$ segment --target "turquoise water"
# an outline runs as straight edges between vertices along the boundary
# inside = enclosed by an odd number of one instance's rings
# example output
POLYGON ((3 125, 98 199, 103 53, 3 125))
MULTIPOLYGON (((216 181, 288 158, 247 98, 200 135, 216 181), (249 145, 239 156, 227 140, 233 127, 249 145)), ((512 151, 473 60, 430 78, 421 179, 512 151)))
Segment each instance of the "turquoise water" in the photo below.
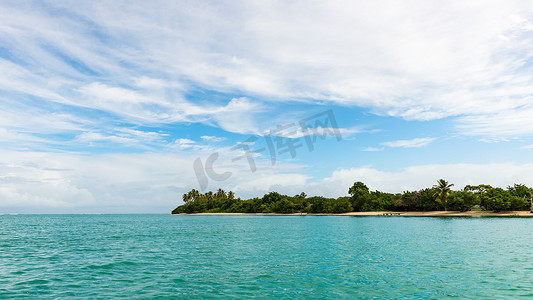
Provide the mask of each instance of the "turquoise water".
POLYGON ((521 296, 533 297, 533 219, 505 218, 437 218, 297 216, 183 216, 161 215, 0 215, 0 298, 125 298, 288 298, 446 298, 513 298, 521 296))

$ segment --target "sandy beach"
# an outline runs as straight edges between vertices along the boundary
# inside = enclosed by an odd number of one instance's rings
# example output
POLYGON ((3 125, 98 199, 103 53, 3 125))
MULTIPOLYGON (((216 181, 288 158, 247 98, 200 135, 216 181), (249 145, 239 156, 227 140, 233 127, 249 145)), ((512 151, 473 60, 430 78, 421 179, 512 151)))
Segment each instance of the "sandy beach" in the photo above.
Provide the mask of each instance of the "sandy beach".
POLYGON ((480 211, 471 211, 467 212, 453 211, 429 211, 425 212, 419 211, 405 211, 401 212, 389 211, 379 211, 375 212, 354 212, 335 214, 322 214, 300 213, 288 214, 266 213, 209 213, 187 214, 190 215, 269 215, 292 216, 303 216, 307 215, 311 216, 314 215, 319 216, 323 215, 328 216, 351 216, 356 217, 375 216, 392 217, 396 216, 405 217, 533 217, 533 213, 526 211, 504 211, 500 212, 480 211))

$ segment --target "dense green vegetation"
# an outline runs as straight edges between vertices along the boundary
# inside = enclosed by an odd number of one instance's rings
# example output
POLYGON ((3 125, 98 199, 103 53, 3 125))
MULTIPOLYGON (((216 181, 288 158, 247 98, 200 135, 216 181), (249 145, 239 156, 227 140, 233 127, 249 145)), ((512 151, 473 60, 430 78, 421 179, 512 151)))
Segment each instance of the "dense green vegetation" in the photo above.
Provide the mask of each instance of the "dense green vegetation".
POLYGON ((283 195, 276 192, 270 192, 262 197, 243 200, 236 198, 233 192, 226 192, 221 189, 214 193, 210 192, 203 194, 194 189, 183 195, 183 204, 172 211, 173 214, 184 213, 281 213, 285 214, 294 213, 342 213, 356 211, 435 211, 439 210, 468 211, 475 207, 484 210, 494 211, 515 210, 530 210, 530 199, 533 195, 533 189, 522 184, 516 184, 505 189, 492 187, 488 185, 467 186, 460 190, 455 191, 450 188, 454 186, 441 178, 433 187, 415 191, 406 191, 402 193, 395 194, 376 191, 371 191, 363 182, 356 182, 348 190, 349 196, 334 198, 328 198, 320 196, 309 197, 304 193, 293 196, 283 195))

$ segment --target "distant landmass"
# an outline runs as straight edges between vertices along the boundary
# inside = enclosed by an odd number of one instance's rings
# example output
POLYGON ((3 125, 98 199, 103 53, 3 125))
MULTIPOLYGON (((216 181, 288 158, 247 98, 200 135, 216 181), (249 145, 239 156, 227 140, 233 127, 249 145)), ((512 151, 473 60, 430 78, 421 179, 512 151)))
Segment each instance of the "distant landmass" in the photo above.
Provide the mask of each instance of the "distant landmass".
POLYGON ((215 192, 201 193, 194 189, 183 195, 182 199, 184 203, 173 210, 171 214, 216 213, 261 213, 268 214, 272 213, 283 214, 338 214, 354 212, 384 212, 388 211, 407 212, 449 211, 468 212, 473 210, 490 212, 513 211, 533 211, 532 199, 533 195, 533 189, 523 184, 515 184, 505 189, 484 184, 475 186, 468 185, 460 190, 452 190, 453 185, 440 178, 434 186, 416 191, 407 191, 395 194, 378 191, 370 191, 364 183, 356 182, 348 190, 349 196, 334 198, 328 198, 320 196, 309 197, 304 193, 292 196, 271 192, 260 198, 244 199, 236 198, 232 191, 226 192, 220 188, 215 192))

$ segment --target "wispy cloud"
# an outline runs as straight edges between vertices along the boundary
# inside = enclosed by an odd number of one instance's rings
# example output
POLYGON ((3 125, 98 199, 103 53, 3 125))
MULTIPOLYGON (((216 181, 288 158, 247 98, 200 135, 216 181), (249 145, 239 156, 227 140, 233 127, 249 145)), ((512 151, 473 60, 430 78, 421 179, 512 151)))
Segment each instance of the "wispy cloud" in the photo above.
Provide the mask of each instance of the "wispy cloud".
POLYGON ((533 135, 533 107, 531 104, 532 98, 528 98, 530 103, 529 105, 525 105, 514 109, 507 109, 489 114, 485 114, 465 116, 458 118, 457 123, 457 127, 462 134, 474 136, 483 136, 492 139, 497 139, 504 140, 508 137, 516 137, 529 136, 533 135))
POLYGON ((458 125, 462 133, 484 135, 490 133, 508 136, 529 134, 531 130, 512 130, 512 126, 496 131, 498 123, 524 113, 533 93, 533 76, 527 64, 530 51, 533 11, 527 1, 488 2, 471 4, 455 1, 444 6, 439 3, 422 1, 410 6, 387 5, 369 4, 332 2, 327 4, 271 2, 267 5, 260 3, 188 3, 186 11, 179 5, 165 2, 155 5, 140 1, 116 2, 94 1, 90 4, 80 3, 66 5, 61 2, 39 3, 39 9, 30 9, 17 2, 3 3, 0 10, 3 22, 1 39, 8 52, 0 61, 3 74, 0 84, 2 90, 25 94, 55 102, 97 109, 144 122, 202 122, 212 118, 219 127, 232 132, 253 132, 242 128, 255 125, 237 126, 229 108, 238 106, 240 118, 257 112, 257 107, 227 100, 228 114, 215 114, 221 103, 211 103, 205 108, 210 99, 199 105, 187 97, 187 93, 199 88, 225 93, 259 97, 264 101, 303 101, 328 102, 348 106, 364 106, 379 114, 401 117, 410 120, 430 120, 453 116, 460 117, 458 125))
POLYGON ((201 139, 205 141, 218 142, 220 142, 225 140, 227 139, 223 137, 209 136, 201 136, 201 139))
POLYGON ((414 138, 416 139, 406 140, 401 140, 386 142, 381 143, 381 145, 389 147, 398 148, 417 148, 425 146, 436 140, 436 138, 414 138))
POLYGON ((384 149, 383 147, 379 148, 375 147, 369 147, 361 149, 361 151, 370 152, 376 152, 383 151, 384 149))
POLYGON ((182 139, 177 139, 174 143, 175 146, 181 149, 183 149, 192 148, 194 145, 195 147, 196 142, 192 140, 184 138, 180 138, 182 139))
POLYGON ((126 128, 117 128, 115 131, 109 134, 93 131, 86 131, 79 134, 73 142, 80 143, 86 143, 92 146, 99 142, 107 142, 130 146, 136 145, 139 146, 143 146, 154 145, 158 143, 162 146, 169 143, 166 139, 168 134, 130 129, 126 128))
POLYGON ((283 128, 285 126, 281 126, 283 130, 272 129, 263 133, 266 135, 270 134, 273 135, 286 138, 299 138, 307 136, 312 136, 314 135, 323 137, 334 136, 341 136, 341 138, 348 138, 357 134, 364 133, 377 132, 375 131, 368 131, 360 129, 354 128, 344 128, 322 127, 318 127, 303 129, 297 125, 293 126, 287 126, 287 128, 283 128))
POLYGON ((122 143, 130 144, 135 142, 135 140, 131 138, 123 137, 119 136, 107 135, 107 136, 100 133, 92 132, 86 132, 81 134, 76 138, 80 141, 90 143, 98 141, 106 141, 123 144, 122 143))

